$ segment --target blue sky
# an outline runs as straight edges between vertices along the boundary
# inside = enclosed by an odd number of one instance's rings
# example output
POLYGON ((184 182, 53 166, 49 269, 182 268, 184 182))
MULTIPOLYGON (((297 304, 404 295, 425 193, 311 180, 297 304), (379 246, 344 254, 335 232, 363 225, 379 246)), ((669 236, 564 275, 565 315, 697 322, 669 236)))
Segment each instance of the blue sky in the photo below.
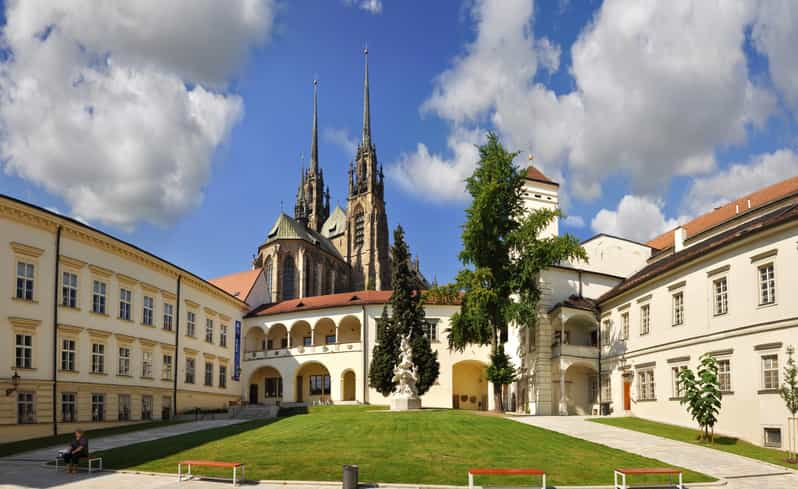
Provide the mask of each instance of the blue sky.
POLYGON ((239 0, 222 7, 174 2, 173 12, 162 12, 157 2, 145 2, 122 13, 89 1, 25 14, 25 4, 3 5, 6 71, 0 77, 1 105, 0 192, 77 217, 208 278, 245 269, 282 207, 292 213, 302 154, 309 154, 313 78, 319 78, 320 162, 335 202, 345 205, 347 162, 354 156, 348 145, 359 136, 362 110, 363 45, 369 46, 373 136, 387 175, 386 195, 390 228, 401 223, 427 277, 450 281, 458 269, 459 233, 467 201, 462 194, 461 176, 474 166, 470 149, 487 130, 496 130, 510 148, 532 154, 546 173, 563 182, 564 208, 572 218, 560 228, 583 238, 604 231, 643 240, 722 201, 798 173, 796 122, 798 88, 790 86, 789 46, 797 33, 771 20, 798 17, 790 2, 760 8, 736 5, 658 7, 595 2, 459 1, 296 1, 239 0), (39 80, 35 96, 20 90, 28 80, 39 80), (115 27, 120 19, 132 20, 129 31, 115 27))

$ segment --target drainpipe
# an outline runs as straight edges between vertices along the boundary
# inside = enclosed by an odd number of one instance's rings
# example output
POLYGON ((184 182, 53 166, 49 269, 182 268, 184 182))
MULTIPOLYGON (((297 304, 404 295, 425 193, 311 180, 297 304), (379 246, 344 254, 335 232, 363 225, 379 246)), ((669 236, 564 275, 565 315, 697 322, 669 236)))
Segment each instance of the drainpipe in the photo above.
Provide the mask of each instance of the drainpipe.
POLYGON ((367 367, 368 369, 367 344, 368 332, 367 321, 367 317, 365 305, 362 305, 362 315, 363 319, 362 324, 362 336, 361 340, 363 347, 363 372, 362 376, 363 380, 363 396, 364 404, 368 404, 368 374, 367 367))
POLYGON ((55 264, 54 283, 53 314, 53 355, 52 378, 52 422, 53 436, 58 436, 57 419, 57 376, 58 354, 58 298, 59 280, 60 250, 62 226, 60 224, 56 230, 55 264))
POLYGON ((173 408, 172 417, 177 416, 177 398, 178 374, 179 342, 180 320, 181 292, 181 283, 182 275, 178 275, 177 282, 176 299, 175 324, 175 350, 173 370, 173 394, 172 398, 173 408))
POLYGON ((602 346, 602 326, 600 314, 600 310, 595 313, 598 326, 598 336, 597 340, 598 348, 598 393, 599 415, 602 415, 602 376, 601 372, 602 346))

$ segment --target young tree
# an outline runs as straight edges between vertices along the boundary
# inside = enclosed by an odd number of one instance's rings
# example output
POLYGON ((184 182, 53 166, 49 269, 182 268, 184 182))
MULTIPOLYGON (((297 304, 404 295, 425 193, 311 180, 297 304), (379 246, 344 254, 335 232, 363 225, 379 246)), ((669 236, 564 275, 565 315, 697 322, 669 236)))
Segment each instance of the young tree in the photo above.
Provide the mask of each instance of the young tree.
POLYGON ((787 348, 788 359, 784 369, 784 382, 779 393, 785 402, 787 409, 791 415, 787 422, 788 440, 788 458, 791 463, 798 463, 798 454, 796 448, 798 433, 798 419, 796 419, 798 412, 798 367, 793 356, 795 349, 791 346, 787 348))
POLYGON ((436 352, 432 351, 430 340, 425 333, 426 321, 421 286, 411 268, 409 250, 404 238, 404 230, 398 225, 394 233, 394 242, 391 250, 392 270, 392 285, 393 291, 390 299, 391 317, 388 319, 387 310, 383 311, 379 341, 374 347, 372 364, 369 372, 370 384, 381 393, 387 396, 392 392, 395 386, 393 382, 393 369, 399 360, 399 347, 402 337, 409 336, 417 378, 416 387, 419 395, 426 393, 436 380, 439 374, 439 365, 436 352))
POLYGON ((714 429, 721 406, 722 397, 718 377, 718 367, 717 362, 713 356, 706 354, 701 357, 696 374, 689 368, 680 371, 678 377, 678 383, 683 394, 681 405, 687 405, 687 411, 698 424, 702 432, 703 439, 714 443, 714 429))
POLYGON ((560 215, 558 211, 548 210, 526 211, 523 198, 525 170, 514 167, 513 160, 517 154, 506 151, 495 134, 489 132, 486 144, 479 147, 480 159, 474 172, 465 182, 473 200, 467 211, 462 233, 463 248, 458 256, 465 267, 457 274, 456 285, 463 291, 461 310, 452 317, 449 338, 450 348, 462 351, 468 344, 491 345, 492 368, 487 371, 488 379, 494 383, 494 404, 496 410, 502 411, 502 387, 513 381, 514 376, 508 376, 502 364, 507 359, 501 347, 506 341, 508 324, 514 322, 525 327, 535 327, 540 293, 538 277, 542 270, 557 263, 573 259, 586 259, 585 252, 573 236, 539 237, 549 224, 560 215))

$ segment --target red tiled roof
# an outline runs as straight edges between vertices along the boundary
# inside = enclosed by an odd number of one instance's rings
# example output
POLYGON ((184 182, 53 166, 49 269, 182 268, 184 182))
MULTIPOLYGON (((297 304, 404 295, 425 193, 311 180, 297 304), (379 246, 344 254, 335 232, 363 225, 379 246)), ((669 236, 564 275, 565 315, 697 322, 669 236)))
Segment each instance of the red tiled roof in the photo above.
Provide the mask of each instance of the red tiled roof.
MULTIPOLYGON (((683 225, 687 233, 687 239, 700 233, 725 222, 739 215, 798 192, 798 175, 757 191, 728 203, 696 218, 683 225), (750 209, 748 204, 750 200, 750 209)), ((674 230, 672 229, 647 242, 649 246, 658 250, 671 248, 674 244, 673 236, 674 230)))
MULTIPOLYGON (((246 317, 264 316, 283 313, 345 306, 352 305, 364 305, 383 304, 388 303, 392 294, 391 290, 383 291, 366 290, 366 291, 349 292, 317 296, 306 297, 299 299, 292 299, 270 304, 264 304, 253 309, 246 317)), ((425 304, 435 304, 437 303, 427 300, 425 304)))
POLYGON ((235 273, 207 280, 212 284, 245 302, 258 277, 263 270, 257 267, 256 269, 235 273))
POLYGON ((560 185, 553 181, 546 176, 538 169, 530 164, 527 169, 526 174, 526 178, 530 180, 551 184, 558 186, 560 185))

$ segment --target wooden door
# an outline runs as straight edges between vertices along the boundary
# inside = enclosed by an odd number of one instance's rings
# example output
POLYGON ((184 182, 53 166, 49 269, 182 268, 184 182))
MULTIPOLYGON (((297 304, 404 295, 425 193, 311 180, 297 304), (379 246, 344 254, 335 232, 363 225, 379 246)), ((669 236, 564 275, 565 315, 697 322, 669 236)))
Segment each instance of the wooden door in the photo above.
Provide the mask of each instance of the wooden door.
POLYGON ((623 393, 624 397, 623 401, 624 403, 624 410, 629 411, 631 410, 631 382, 624 382, 624 389, 623 393))

